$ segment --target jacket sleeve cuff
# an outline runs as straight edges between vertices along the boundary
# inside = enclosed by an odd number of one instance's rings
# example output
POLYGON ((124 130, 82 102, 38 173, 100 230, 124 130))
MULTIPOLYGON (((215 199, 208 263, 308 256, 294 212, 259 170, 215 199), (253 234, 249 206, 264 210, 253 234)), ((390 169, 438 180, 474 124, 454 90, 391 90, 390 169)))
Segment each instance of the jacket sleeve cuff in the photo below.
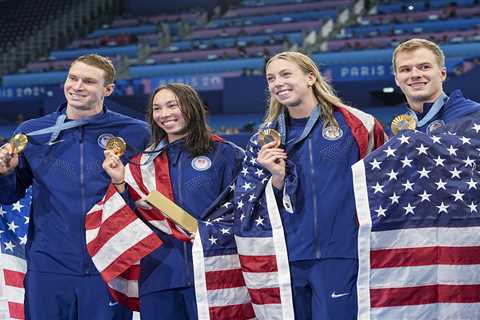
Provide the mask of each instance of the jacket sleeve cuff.
POLYGON ((135 202, 130 196, 128 189, 128 184, 126 184, 125 189, 123 192, 118 192, 122 197, 126 203, 131 209, 135 211, 136 210, 136 206, 135 202))

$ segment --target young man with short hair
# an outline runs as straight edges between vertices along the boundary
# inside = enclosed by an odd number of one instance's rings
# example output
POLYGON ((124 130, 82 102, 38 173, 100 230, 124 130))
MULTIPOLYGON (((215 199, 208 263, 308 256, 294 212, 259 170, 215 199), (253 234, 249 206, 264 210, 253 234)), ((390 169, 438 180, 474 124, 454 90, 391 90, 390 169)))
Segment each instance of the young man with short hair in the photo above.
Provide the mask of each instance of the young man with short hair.
POLYGON ((27 271, 25 281, 25 319, 45 320, 88 319, 131 319, 132 313, 111 299, 106 286, 94 265, 86 249, 85 213, 104 196, 111 178, 102 170, 103 155, 106 143, 110 137, 121 137, 126 141, 128 148, 121 160, 125 161, 147 145, 149 137, 148 127, 144 122, 110 111, 104 105, 104 98, 110 96, 114 89, 115 69, 110 59, 94 54, 80 57, 71 64, 64 86, 64 92, 67 103, 60 106, 56 112, 20 124, 15 133, 25 133, 29 139, 28 145, 20 155, 13 153, 10 143, 0 149, 0 203, 9 204, 17 201, 25 195, 25 190, 32 186, 32 200, 28 236, 26 247, 27 271))
POLYGON ((394 51, 392 60, 396 83, 405 95, 407 101, 409 113, 414 117, 417 122, 417 130, 429 133, 453 120, 473 112, 480 110, 480 104, 474 101, 464 98, 460 90, 455 90, 448 96, 443 89, 443 83, 446 79, 447 73, 445 66, 445 57, 443 52, 438 45, 430 41, 424 39, 414 38, 400 44, 394 51))

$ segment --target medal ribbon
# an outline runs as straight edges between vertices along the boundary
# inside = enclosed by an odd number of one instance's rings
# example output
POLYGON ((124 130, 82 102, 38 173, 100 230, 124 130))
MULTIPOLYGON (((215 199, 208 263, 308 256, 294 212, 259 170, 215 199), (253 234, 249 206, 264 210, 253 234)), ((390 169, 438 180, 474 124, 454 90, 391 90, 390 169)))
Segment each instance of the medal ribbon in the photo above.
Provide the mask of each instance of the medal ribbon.
MULTIPOLYGON (((320 109, 319 107, 315 107, 312 112, 302 133, 300 137, 294 141, 293 145, 297 144, 298 143, 307 137, 320 117, 320 109)), ((277 121, 282 141, 282 144, 285 145, 286 139, 286 127, 285 114, 281 113, 278 118, 277 121)))
POLYGON ((65 130, 85 125, 98 117, 97 115, 91 117, 78 120, 73 120, 65 123, 66 118, 66 114, 62 114, 57 117, 55 125, 53 126, 31 132, 25 134, 28 136, 34 136, 47 134, 51 133, 51 135, 48 144, 52 144, 61 141, 55 141, 63 130, 65 130))
POLYGON ((448 101, 448 97, 443 91, 441 95, 437 100, 436 100, 426 115, 420 120, 418 120, 417 114, 412 110, 410 108, 409 113, 414 117, 415 121, 416 119, 417 127, 422 127, 428 123, 435 116, 436 116, 443 106, 448 101))

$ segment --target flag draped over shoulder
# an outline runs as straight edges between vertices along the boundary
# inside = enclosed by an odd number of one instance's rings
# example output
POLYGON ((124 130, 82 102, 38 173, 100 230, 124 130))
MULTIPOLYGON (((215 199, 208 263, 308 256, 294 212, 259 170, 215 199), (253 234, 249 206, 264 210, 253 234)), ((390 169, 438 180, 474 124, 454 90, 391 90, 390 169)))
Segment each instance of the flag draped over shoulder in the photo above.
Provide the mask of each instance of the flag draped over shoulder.
POLYGON ((140 260, 162 245, 162 241, 154 232, 152 227, 182 240, 188 241, 189 237, 171 221, 164 216, 161 212, 142 201, 151 191, 156 190, 173 200, 173 195, 168 166, 168 158, 166 152, 163 152, 152 161, 149 161, 149 153, 143 153, 134 157, 126 167, 125 179, 131 199, 136 203, 136 213, 130 208, 120 193, 117 192, 114 186, 110 185, 104 198, 87 213, 86 220, 86 233, 87 249, 95 265, 108 285, 112 296, 118 301, 133 310, 139 310, 139 297, 138 282, 140 275, 140 260))
POLYGON ((359 306, 359 320, 403 319, 430 320, 455 319, 480 319, 480 169, 480 113, 459 120, 441 131, 430 136, 419 132, 405 131, 393 138, 387 143, 353 166, 356 205, 360 225, 359 236, 359 273, 357 285, 359 306))
POLYGON ((27 241, 27 233, 30 213, 31 193, 31 189, 28 189, 24 198, 12 205, 0 205, 0 304, 0 319, 24 319, 24 277, 27 269, 25 258, 25 245, 27 241))
MULTIPOLYGON (((224 319, 293 319, 293 315, 287 254, 281 221, 272 186, 269 177, 262 169, 258 168, 257 175, 263 177, 258 185, 247 172, 248 168, 244 167, 236 182, 222 195, 211 209, 208 220, 199 222, 199 231, 194 241, 193 254, 198 313, 199 319, 219 320, 224 319), (235 188, 251 192, 245 203, 244 194, 239 195, 235 188), (244 210, 256 212, 247 217, 244 210), (262 205, 258 206, 258 199, 263 199, 262 205), (270 202, 267 206, 265 198, 270 202)), ((246 159, 256 159, 256 150, 252 148, 247 154, 246 159)))
MULTIPOLYGON (((294 319, 294 314, 290 278, 288 256, 282 223, 269 172, 256 162, 257 155, 260 148, 258 137, 254 136, 247 148, 242 170, 236 181, 211 208, 207 220, 199 223, 199 232, 194 242, 193 253, 198 313, 199 319, 221 320, 232 319, 266 319, 270 320, 283 319, 294 319)), ((371 116, 352 108, 339 108, 348 123, 357 142, 362 157, 376 147, 382 144, 384 140, 383 130, 377 121, 371 116)), ((297 177, 294 169, 287 168, 287 180, 295 184, 297 177)))

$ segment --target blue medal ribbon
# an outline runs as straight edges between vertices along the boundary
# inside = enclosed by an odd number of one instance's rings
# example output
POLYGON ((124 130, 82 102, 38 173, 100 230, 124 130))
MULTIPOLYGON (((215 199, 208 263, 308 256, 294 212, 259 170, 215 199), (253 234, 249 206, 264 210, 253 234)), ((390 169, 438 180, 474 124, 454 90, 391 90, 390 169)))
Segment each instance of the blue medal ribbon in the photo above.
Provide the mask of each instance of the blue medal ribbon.
POLYGON ((432 106, 428 112, 423 118, 419 120, 417 115, 415 111, 409 109, 409 113, 413 116, 416 121, 417 125, 417 127, 422 127, 432 120, 439 112, 443 106, 447 102, 449 97, 443 92, 442 92, 441 96, 437 98, 437 99, 432 106))
MULTIPOLYGON (((302 133, 300 137, 294 141, 293 145, 298 143, 307 137, 320 117, 320 109, 317 105, 313 110, 302 133)), ((282 140, 282 144, 285 145, 286 139, 286 125, 285 114, 281 113, 278 118, 277 120, 279 132, 281 136, 282 140)))

